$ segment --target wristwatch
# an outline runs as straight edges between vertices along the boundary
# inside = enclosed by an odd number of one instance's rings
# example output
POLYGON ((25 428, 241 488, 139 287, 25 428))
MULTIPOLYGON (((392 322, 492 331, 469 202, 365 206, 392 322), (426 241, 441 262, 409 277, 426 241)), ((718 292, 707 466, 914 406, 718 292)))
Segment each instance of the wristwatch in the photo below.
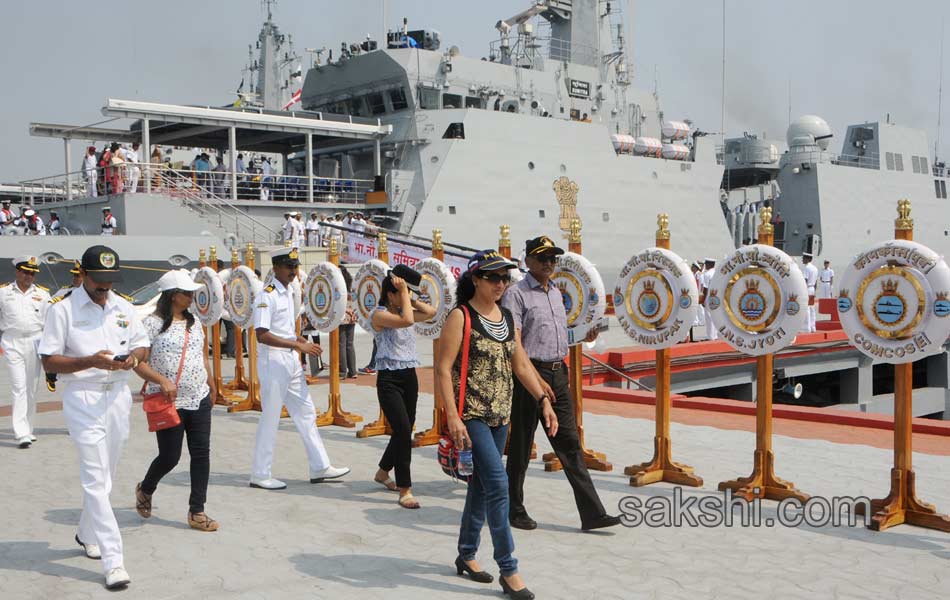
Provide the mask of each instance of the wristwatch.
POLYGON ((544 393, 537 399, 537 402, 540 406, 544 400, 548 398, 548 394, 544 393))

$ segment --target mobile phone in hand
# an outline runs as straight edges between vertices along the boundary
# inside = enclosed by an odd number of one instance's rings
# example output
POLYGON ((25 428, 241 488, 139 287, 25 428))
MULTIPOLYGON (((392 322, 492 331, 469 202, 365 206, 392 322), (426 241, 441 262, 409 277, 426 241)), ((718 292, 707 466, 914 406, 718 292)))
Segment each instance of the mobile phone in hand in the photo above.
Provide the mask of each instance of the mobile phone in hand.
POLYGON ((121 355, 115 355, 113 359, 114 361, 119 362, 123 362, 127 360, 129 356, 128 354, 123 354, 121 355))

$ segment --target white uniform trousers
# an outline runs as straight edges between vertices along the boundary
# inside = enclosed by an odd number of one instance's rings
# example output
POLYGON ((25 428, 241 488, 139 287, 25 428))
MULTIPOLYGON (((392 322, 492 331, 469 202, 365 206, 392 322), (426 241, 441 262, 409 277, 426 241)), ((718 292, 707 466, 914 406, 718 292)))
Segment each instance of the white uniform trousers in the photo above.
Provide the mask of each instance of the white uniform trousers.
POLYGON ((141 174, 140 168, 136 166, 129 168, 128 172, 129 188, 125 191, 133 193, 137 192, 138 185, 141 174))
MULTIPOLYGON (((807 317, 807 333, 816 332, 817 306, 817 297, 815 300, 815 304, 808 306, 807 317)), ((815 288, 810 286, 808 290, 809 297, 815 295, 815 288)))
POLYGON ((89 197, 98 197, 97 182, 97 175, 96 171, 87 172, 87 191, 89 197))
POLYGON ((714 323, 713 322, 709 309, 704 306, 703 309, 704 317, 704 321, 706 336, 708 340, 718 340, 718 332, 714 323))
POLYGON ((331 465, 316 425, 316 411, 310 396, 302 366, 297 353, 288 349, 272 349, 259 345, 258 373, 261 384, 261 398, 262 410, 257 429, 251 477, 258 479, 268 479, 272 477, 271 470, 277 431, 282 407, 286 407, 304 443, 311 471, 319 471, 331 465))
POLYGON ((819 282, 818 287, 818 291, 817 298, 832 298, 832 284, 830 283, 819 282))
POLYGON ((131 393, 125 382, 108 385, 77 382, 69 382, 63 394, 63 410, 70 436, 77 447, 80 469, 80 481, 83 492, 83 507, 80 519, 78 537, 85 543, 97 543, 101 549, 103 573, 123 565, 123 552, 121 535, 109 498, 122 448, 129 435, 129 417, 131 405, 131 393))
POLYGON ((10 384, 12 399, 12 426, 15 439, 28 438, 33 432, 33 425, 36 413, 36 392, 41 373, 41 362, 36 350, 40 333, 33 335, 23 335, 19 336, 11 334, 4 335, 1 344, 10 384))

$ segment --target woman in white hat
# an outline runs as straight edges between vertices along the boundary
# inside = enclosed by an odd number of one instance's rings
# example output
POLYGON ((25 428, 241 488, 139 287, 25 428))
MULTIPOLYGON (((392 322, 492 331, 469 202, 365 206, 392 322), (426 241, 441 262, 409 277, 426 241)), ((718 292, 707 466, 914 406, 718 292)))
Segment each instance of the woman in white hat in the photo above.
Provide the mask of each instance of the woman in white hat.
POLYGON ((145 394, 163 392, 176 406, 181 423, 174 427, 156 431, 159 453, 152 462, 144 478, 135 491, 137 512, 145 519, 151 516, 151 499, 160 480, 177 465, 180 458, 183 440, 186 435, 190 457, 191 490, 187 520, 191 528, 209 532, 217 530, 219 525, 204 512, 210 469, 210 442, 212 398, 214 394, 214 381, 209 367, 203 328, 195 325, 195 318, 189 310, 194 292, 202 286, 194 282, 183 269, 164 274, 158 282, 161 293, 154 312, 142 321, 152 346, 146 359, 134 370, 147 381, 145 394))

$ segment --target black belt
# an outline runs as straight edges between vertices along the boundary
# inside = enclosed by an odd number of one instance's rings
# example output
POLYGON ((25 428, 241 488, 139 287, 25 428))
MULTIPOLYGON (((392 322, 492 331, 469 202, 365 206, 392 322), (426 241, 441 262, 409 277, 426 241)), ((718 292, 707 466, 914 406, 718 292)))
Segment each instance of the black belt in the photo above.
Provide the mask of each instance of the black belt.
POLYGON ((550 371, 557 371, 566 368, 566 364, 563 360, 555 361, 544 361, 533 359, 530 361, 538 368, 550 371))

